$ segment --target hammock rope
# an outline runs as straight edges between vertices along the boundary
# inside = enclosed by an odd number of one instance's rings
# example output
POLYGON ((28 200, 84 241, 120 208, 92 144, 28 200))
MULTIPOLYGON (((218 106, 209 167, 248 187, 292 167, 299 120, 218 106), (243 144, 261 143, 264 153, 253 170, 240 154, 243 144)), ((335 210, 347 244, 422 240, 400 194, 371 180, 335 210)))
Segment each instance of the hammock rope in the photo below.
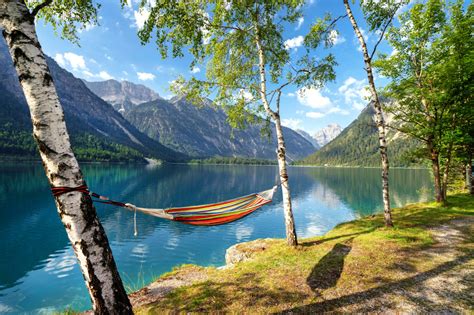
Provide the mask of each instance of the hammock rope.
POLYGON ((134 234, 137 235, 136 211, 138 211, 153 216, 186 224, 207 226, 224 224, 232 222, 250 214, 262 206, 272 202, 273 195, 280 184, 278 184, 268 190, 225 201, 214 203, 195 206, 179 207, 160 209, 138 207, 132 204, 112 200, 106 197, 90 191, 86 185, 82 185, 78 187, 52 187, 51 189, 54 196, 57 197, 63 194, 71 192, 79 192, 90 195, 94 202, 107 204, 125 208, 134 212, 134 234))

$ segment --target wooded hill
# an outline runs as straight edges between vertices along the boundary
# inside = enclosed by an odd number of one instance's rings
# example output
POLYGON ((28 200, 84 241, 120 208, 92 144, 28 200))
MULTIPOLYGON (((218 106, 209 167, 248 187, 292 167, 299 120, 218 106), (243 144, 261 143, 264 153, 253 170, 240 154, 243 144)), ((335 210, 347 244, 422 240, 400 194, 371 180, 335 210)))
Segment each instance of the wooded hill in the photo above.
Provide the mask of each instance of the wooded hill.
MULTIPOLYGON (((373 118, 375 113, 373 105, 369 103, 356 119, 347 127, 333 140, 316 152, 296 164, 303 164, 325 166, 371 166, 376 167, 380 166, 379 142, 377 128, 373 118)), ((412 157, 411 152, 420 145, 417 141, 388 128, 387 131, 387 143, 390 166, 401 167, 419 165, 417 161, 412 157)))

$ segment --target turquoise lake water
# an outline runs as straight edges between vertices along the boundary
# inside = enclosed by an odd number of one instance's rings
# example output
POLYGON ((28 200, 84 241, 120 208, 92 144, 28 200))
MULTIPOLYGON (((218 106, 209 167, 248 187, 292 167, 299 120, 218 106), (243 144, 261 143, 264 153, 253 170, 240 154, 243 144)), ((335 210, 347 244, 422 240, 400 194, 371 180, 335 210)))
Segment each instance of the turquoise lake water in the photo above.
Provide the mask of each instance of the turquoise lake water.
MULTIPOLYGON (((80 271, 58 216, 41 164, 2 164, 0 168, 0 313, 36 313, 67 309, 84 310, 91 306, 80 271)), ((133 213, 123 209, 99 204, 96 209, 108 236, 122 279, 129 290, 140 288, 154 278, 180 264, 223 265, 226 248, 236 243, 267 237, 285 237, 281 191, 277 191, 273 203, 238 221, 226 225, 210 227, 190 226, 137 213, 138 237, 133 236, 133 213)), ((110 197, 145 207, 172 207, 215 202, 271 188, 275 182, 276 166, 213 166, 165 165, 156 167, 95 164, 81 167, 91 190, 110 197)), ((339 223, 379 212, 382 204, 381 197, 380 169, 290 167, 290 179, 298 237, 304 238, 323 234, 339 223)), ((392 206, 431 199, 431 179, 428 170, 394 169, 390 171, 392 206)))

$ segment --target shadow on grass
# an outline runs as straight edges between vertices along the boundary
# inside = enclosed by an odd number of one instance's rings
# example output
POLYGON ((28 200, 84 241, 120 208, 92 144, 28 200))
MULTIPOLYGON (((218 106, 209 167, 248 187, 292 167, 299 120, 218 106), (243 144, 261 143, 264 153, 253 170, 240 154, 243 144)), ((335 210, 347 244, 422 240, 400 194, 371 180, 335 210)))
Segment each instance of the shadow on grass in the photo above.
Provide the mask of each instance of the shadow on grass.
MULTIPOLYGON (((474 257, 473 253, 471 253, 440 265, 437 267, 408 278, 398 281, 393 282, 371 289, 361 292, 355 293, 332 299, 286 310, 277 314, 296 313, 301 313, 305 314, 335 311, 337 308, 366 302, 371 299, 377 298, 385 294, 398 290, 410 287, 439 275, 467 262, 474 257)), ((370 303, 377 307, 375 303, 370 303)))
POLYGON ((336 285, 342 273, 344 265, 344 261, 346 257, 352 249, 352 243, 353 237, 343 243, 339 243, 335 244, 331 251, 321 258, 312 270, 306 281, 309 286, 315 293, 319 293, 322 290, 330 288, 336 285))
POLYGON ((269 289, 262 285, 260 276, 256 273, 245 273, 232 282, 223 282, 207 281, 195 284, 182 289, 177 289, 155 304, 146 306, 148 314, 193 312, 202 313, 216 313, 224 312, 232 301, 236 301, 246 308, 254 307, 257 305, 264 308, 286 301, 293 303, 306 299, 308 295, 303 293, 276 287, 276 288, 269 289))
POLYGON ((326 242, 343 238, 349 238, 349 237, 353 238, 360 235, 367 234, 372 232, 377 228, 372 228, 364 231, 346 234, 334 236, 335 237, 329 237, 312 241, 302 241, 304 242, 300 244, 300 246, 305 247, 310 247, 316 245, 322 244, 326 242))

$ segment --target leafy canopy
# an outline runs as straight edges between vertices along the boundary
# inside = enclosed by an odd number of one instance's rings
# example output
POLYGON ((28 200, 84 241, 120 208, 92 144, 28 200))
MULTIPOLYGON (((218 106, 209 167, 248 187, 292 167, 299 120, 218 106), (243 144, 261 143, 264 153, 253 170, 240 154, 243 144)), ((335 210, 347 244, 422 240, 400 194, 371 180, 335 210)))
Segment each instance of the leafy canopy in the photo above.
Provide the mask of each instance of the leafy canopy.
POLYGON ((100 7, 100 4, 91 0, 50 0, 40 1, 35 0, 31 1, 25 1, 28 7, 35 18, 43 20, 45 24, 49 24, 53 27, 55 34, 76 44, 79 44, 77 34, 78 30, 84 29, 89 26, 98 24, 97 12, 100 7))
MULTIPOLYGON (((188 80, 183 77, 177 79, 172 89, 176 94, 184 95, 193 102, 203 103, 207 97, 213 96, 215 103, 227 109, 232 126, 241 126, 255 115, 249 114, 262 113, 272 116, 272 111, 265 109, 264 100, 274 104, 273 113, 279 113, 279 94, 282 88, 294 83, 299 87, 321 87, 325 81, 334 79, 333 67, 336 63, 332 54, 320 59, 311 57, 308 50, 305 56, 296 61, 292 60, 291 51, 284 43, 283 32, 284 26, 295 22, 301 15, 301 8, 305 2, 301 0, 253 1, 187 0, 189 1, 158 1, 155 5, 150 7, 150 15, 139 35, 142 42, 146 43, 154 39, 163 58, 170 54, 174 57, 182 57, 186 49, 195 58, 190 65, 191 69, 198 64, 206 64, 206 78, 201 80, 194 77, 188 80), (259 57, 259 46, 263 54, 263 61, 259 57), (263 62, 263 78, 260 66, 263 62)), ((325 40, 330 32, 321 27, 316 30, 321 33, 320 38, 325 40)), ((326 21, 319 21, 315 24, 321 25, 326 21)), ((318 46, 313 42, 312 47, 318 46)))
POLYGON ((400 27, 392 26, 388 32, 388 41, 394 50, 391 55, 382 54, 375 65, 383 75, 392 79, 384 92, 397 101, 388 109, 395 114, 395 120, 402 123, 400 130, 426 142, 432 143, 437 151, 443 150, 453 142, 472 143, 472 120, 474 116, 472 103, 473 61, 473 5, 471 4, 463 11, 463 1, 459 0, 448 6, 444 0, 429 0, 424 4, 418 3, 399 17, 400 27))

